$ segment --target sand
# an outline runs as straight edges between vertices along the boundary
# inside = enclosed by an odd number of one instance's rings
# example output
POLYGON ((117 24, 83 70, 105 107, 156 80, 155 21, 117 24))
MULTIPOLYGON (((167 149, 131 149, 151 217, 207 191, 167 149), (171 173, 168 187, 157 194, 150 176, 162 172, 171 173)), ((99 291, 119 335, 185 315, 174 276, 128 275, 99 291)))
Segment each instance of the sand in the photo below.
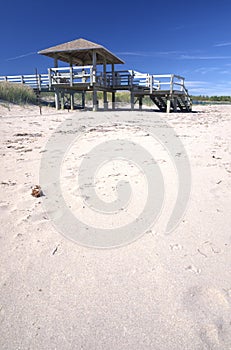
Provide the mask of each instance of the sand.
MULTIPOLYGON (((175 131, 186 149, 190 164, 192 177, 190 198, 187 209, 178 226, 168 236, 163 231, 175 195, 174 174, 168 166, 168 159, 160 152, 156 162, 168 173, 166 183, 169 193, 164 207, 157 222, 135 241, 112 249, 98 249, 86 247, 71 240, 60 233, 54 225, 50 216, 45 210, 43 203, 48 195, 36 198, 31 195, 31 188, 39 182, 40 162, 47 140, 64 121, 80 118, 83 128, 80 143, 67 157, 63 165, 63 178, 62 183, 65 199, 77 211, 82 205, 79 194, 76 208, 74 195, 77 190, 72 171, 78 171, 79 162, 85 157, 91 145, 104 138, 108 140, 115 132, 113 126, 118 129, 121 135, 128 134, 143 140, 142 125, 154 120, 156 111, 113 111, 104 112, 109 121, 116 118, 118 124, 105 129, 102 125, 89 131, 103 112, 79 111, 74 112, 60 111, 44 107, 40 116, 38 107, 21 107, 10 105, 10 110, 1 104, 0 109, 1 137, 0 203, 1 221, 0 232, 1 248, 0 263, 1 268, 0 317, 1 326, 0 349, 84 349, 89 350, 154 349, 158 350, 201 349, 231 350, 231 217, 230 213, 231 207, 231 106, 194 106, 194 113, 181 113, 161 114, 175 131), (127 119, 135 122, 122 128, 119 121, 127 119), (136 117, 139 122, 136 129, 136 117)), ((142 210, 142 196, 146 191, 140 175, 134 171, 131 179, 136 187, 136 193, 126 214, 120 218, 122 225, 142 210)), ((99 192, 108 203, 112 194, 109 181, 107 191, 99 192)), ((105 174, 99 172, 98 180, 101 185, 105 174)), ((125 164, 121 164, 115 171, 120 173, 125 164)), ((87 215, 86 222, 98 218, 87 215)), ((108 224, 106 218, 97 225, 108 224)), ((110 225, 120 225, 115 219, 110 225)), ((107 168, 107 177, 111 174, 107 168)))

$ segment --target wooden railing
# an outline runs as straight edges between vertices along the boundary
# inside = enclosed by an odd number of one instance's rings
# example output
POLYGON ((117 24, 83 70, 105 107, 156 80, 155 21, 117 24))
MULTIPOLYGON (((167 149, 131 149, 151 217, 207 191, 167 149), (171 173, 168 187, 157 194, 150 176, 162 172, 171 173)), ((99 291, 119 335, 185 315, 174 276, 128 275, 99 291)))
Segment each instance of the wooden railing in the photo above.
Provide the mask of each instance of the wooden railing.
POLYGON ((76 84, 84 83, 88 83, 91 85, 96 82, 96 73, 92 66, 78 66, 74 67, 66 67, 52 68, 48 69, 49 84, 50 88, 54 85, 67 85, 72 86, 76 84))
POLYGON ((43 90, 53 90, 53 87, 58 85, 71 87, 80 84, 87 84, 91 86, 95 84, 100 87, 116 89, 135 89, 141 87, 148 90, 151 95, 154 91, 163 90, 168 90, 171 94, 174 91, 180 91, 189 98, 188 90, 185 87, 184 78, 180 76, 172 74, 158 75, 154 75, 146 73, 140 73, 136 71, 130 70, 119 71, 97 72, 92 65, 87 66, 48 68, 48 74, 21 75, 15 76, 0 76, 0 81, 7 81, 12 83, 16 83, 28 85, 34 89, 43 90))
POLYGON ((34 89, 42 90, 43 89, 48 89, 49 87, 49 83, 48 74, 36 74, 32 75, 28 75, 8 76, 0 76, 0 82, 4 82, 4 81, 12 83, 23 84, 27 85, 33 88, 34 89))

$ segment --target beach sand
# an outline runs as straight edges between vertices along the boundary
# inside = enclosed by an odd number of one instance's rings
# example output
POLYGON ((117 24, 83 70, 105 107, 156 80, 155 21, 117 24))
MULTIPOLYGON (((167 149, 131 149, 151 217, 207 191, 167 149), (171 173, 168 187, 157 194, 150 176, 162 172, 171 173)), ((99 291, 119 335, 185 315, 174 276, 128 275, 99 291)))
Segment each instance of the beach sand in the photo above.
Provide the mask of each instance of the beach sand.
MULTIPOLYGON (((0 346, 1 350, 26 349, 68 349, 105 350, 138 349, 174 350, 231 349, 231 191, 231 106, 220 105, 194 106, 194 113, 174 113, 161 115, 175 131, 183 143, 188 155, 192 174, 191 193, 186 213, 174 231, 167 235, 158 229, 166 220, 168 205, 161 215, 157 226, 149 229, 144 235, 132 243, 115 249, 97 249, 85 247, 60 234, 53 224, 42 203, 46 196, 36 198, 31 195, 31 188, 39 183, 40 162, 47 141, 63 121, 76 117, 86 126, 81 142, 81 157, 93 141, 113 133, 113 128, 106 130, 101 128, 88 132, 93 120, 97 120, 100 113, 117 119, 119 126, 120 118, 134 120, 134 126, 127 131, 136 135, 136 117, 140 126, 155 118, 155 111, 118 111, 98 112, 84 111, 66 112, 43 107, 41 117, 38 107, 22 107, 10 105, 9 109, 0 105, 1 141, 1 164, 0 177, 1 195, 0 206, 1 218, 0 235, 1 247, 0 264, 1 268, 0 317, 1 329, 0 346)), ((72 177, 68 177, 68 171, 75 166, 74 159, 79 159, 78 155, 68 160, 64 172, 63 188, 67 195, 71 191, 69 200, 73 202, 72 194, 77 188, 71 186, 72 177)), ((168 171, 167 162, 161 155, 158 160, 168 171)), ((169 195, 170 207, 174 189, 170 182, 169 189, 173 193, 169 195)), ((134 202, 132 209, 137 210, 134 202)))

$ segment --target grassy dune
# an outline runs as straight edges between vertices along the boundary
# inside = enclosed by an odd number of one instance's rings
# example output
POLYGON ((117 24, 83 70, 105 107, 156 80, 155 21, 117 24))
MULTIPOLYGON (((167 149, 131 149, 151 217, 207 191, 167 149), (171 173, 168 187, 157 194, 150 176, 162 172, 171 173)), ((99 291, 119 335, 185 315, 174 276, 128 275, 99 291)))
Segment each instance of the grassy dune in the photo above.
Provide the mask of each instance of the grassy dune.
POLYGON ((35 104, 36 102, 36 97, 34 91, 29 87, 22 84, 19 84, 7 82, 0 82, 0 100, 4 100, 2 101, 7 102, 18 104, 26 104, 30 103, 31 104, 35 104))

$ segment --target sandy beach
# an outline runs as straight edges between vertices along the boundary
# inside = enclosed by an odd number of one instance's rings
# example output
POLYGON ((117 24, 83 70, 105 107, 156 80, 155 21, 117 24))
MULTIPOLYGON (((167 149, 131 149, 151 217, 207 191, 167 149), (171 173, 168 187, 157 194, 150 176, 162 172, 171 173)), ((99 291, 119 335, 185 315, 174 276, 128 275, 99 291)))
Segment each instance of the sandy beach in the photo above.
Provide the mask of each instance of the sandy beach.
MULTIPOLYGON (((86 247, 61 234, 52 221, 52 211, 45 211, 43 202, 49 197, 45 190, 43 198, 31 196, 31 188, 40 183, 40 164, 48 140, 64 122, 76 118, 80 121, 81 140, 73 146, 62 165, 62 187, 66 203, 89 225, 113 225, 117 227, 133 220, 145 205, 143 197, 148 191, 139 171, 134 169, 131 177, 136 193, 132 198, 129 208, 109 222, 106 216, 101 219, 87 212, 79 193, 76 200, 77 187, 73 182, 81 160, 87 158, 87 154, 93 145, 117 135, 137 140, 148 149, 151 141, 141 127, 155 122, 155 116, 160 114, 151 110, 139 111, 59 111, 43 106, 41 116, 38 107, 0 106, 1 138, 0 202, 1 222, 0 230, 1 250, 0 262, 1 270, 0 315, 1 329, 0 346, 1 350, 38 349, 119 350, 123 349, 154 350, 227 350, 231 349, 231 192, 231 105, 193 106, 193 113, 181 113, 161 114, 180 139, 187 153, 191 169, 190 196, 185 213, 175 229, 168 235, 164 234, 164 227, 170 214, 176 194, 177 179, 165 153, 157 149, 155 158, 161 170, 165 173, 166 199, 157 221, 132 243, 111 249, 99 249, 86 247), (101 114, 108 119, 109 127, 93 127, 101 114), (83 206, 86 214, 82 213, 83 206)), ((108 204, 115 195, 113 190, 117 174, 126 173, 119 179, 123 181, 129 170, 121 162, 115 169, 110 181, 104 181, 104 177, 110 178, 110 168, 98 173, 97 192, 108 204)))

